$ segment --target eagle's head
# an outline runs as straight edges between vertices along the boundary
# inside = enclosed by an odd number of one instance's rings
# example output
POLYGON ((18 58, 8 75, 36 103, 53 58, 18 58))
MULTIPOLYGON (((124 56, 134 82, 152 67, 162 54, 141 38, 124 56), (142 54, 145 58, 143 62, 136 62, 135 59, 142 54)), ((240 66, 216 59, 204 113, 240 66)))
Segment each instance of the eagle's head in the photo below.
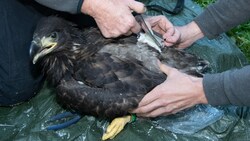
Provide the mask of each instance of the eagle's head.
POLYGON ((73 24, 62 19, 57 17, 45 17, 47 18, 43 18, 39 21, 37 26, 33 35, 33 38, 30 49, 30 55, 32 59, 33 64, 34 64, 40 59, 49 54, 53 52, 59 52, 65 50, 66 47, 70 45, 67 45, 71 43, 72 39, 71 40, 72 35, 69 33, 74 33, 75 28, 73 24))

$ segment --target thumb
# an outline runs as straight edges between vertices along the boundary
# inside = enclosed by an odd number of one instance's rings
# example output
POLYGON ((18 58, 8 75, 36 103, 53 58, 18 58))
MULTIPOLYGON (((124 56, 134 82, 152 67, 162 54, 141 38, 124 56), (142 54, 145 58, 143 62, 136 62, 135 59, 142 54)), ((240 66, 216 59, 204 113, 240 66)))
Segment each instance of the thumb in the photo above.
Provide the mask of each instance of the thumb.
POLYGON ((144 4, 140 2, 134 1, 129 2, 129 5, 128 5, 130 9, 136 12, 137 13, 142 13, 146 12, 146 8, 144 4))

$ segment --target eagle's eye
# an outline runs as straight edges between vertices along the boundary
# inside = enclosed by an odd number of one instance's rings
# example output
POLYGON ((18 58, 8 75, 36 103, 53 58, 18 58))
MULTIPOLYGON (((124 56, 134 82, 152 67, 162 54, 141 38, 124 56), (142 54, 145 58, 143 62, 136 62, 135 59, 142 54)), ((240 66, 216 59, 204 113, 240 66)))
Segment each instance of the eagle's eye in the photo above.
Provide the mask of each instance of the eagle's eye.
POLYGON ((54 32, 50 34, 50 38, 55 39, 57 38, 58 34, 57 32, 54 32))

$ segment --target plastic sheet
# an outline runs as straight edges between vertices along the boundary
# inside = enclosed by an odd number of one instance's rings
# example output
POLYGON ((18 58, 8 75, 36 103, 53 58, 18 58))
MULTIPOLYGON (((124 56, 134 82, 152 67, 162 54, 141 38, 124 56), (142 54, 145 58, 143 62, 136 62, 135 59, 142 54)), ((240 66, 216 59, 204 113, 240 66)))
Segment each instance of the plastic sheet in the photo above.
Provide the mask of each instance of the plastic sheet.
POLYGON ((221 118, 222 118, 223 114, 224 114, 223 110, 218 109, 208 105, 197 105, 191 108, 180 112, 173 115, 170 115, 166 117, 159 117, 154 119, 153 122, 156 127, 160 129, 167 130, 168 130, 174 133, 181 134, 193 134, 197 132, 215 122, 221 118))
MULTIPOLYGON (((48 125, 47 120, 52 116, 65 111, 57 103, 55 99, 54 91, 45 84, 44 87, 39 94, 28 102, 12 108, 0 107, 0 141, 19 140, 33 140, 37 141, 52 140, 70 140, 93 141, 100 140, 103 133, 109 122, 104 119, 99 119, 89 116, 85 116, 77 123, 67 128, 56 131, 47 131, 46 128, 48 125)), ((128 124, 122 132, 113 140, 118 141, 127 141, 131 140, 142 141, 153 141, 166 140, 170 141, 175 140, 190 140, 194 141, 199 140, 207 141, 216 140, 249 140, 250 124, 250 116, 249 108, 243 107, 217 107, 216 109, 220 113, 219 116, 215 118, 206 124, 201 124, 200 128, 187 134, 179 134, 175 129, 183 129, 182 133, 188 128, 189 124, 185 124, 186 120, 182 119, 182 116, 174 115, 179 117, 185 126, 179 126, 182 124, 177 124, 178 121, 170 117, 164 119, 172 119, 168 124, 160 123, 165 120, 157 119, 152 120, 146 119, 140 119, 132 124, 128 124), (169 129, 168 127, 173 127, 173 129, 169 129), (165 126, 169 124, 172 126, 165 126)), ((224 34, 214 40, 209 40, 205 38, 199 41, 187 50, 211 62, 212 69, 210 73, 222 72, 223 71, 231 68, 240 67, 247 64, 247 62, 244 56, 231 40, 224 34)), ((202 10, 199 6, 190 0, 186 0, 184 10, 180 15, 173 16, 163 13, 166 16, 176 25, 182 25, 191 21, 195 16, 199 14, 202 10)), ((176 0, 144 0, 143 2, 147 4, 158 4, 170 9, 175 6, 176 0)), ((214 110, 203 106, 204 110, 200 109, 200 115, 188 121, 193 122, 197 124, 198 117, 208 118, 204 111, 213 114, 214 110)), ((154 11, 149 11, 148 15, 156 15, 161 14, 154 11)))

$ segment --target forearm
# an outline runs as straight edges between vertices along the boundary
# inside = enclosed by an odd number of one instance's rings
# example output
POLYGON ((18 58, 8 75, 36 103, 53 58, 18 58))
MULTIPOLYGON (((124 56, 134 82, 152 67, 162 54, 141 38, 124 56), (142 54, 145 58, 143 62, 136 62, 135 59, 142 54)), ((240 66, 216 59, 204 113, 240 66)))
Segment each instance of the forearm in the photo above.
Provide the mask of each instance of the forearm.
POLYGON ((205 75, 204 79, 203 80, 203 85, 205 93, 207 99, 209 104, 216 106, 217 105, 227 105, 231 104, 241 106, 250 106, 250 66, 246 66, 246 67, 236 70, 232 70, 217 74, 215 74, 205 75))
POLYGON ((47 7, 51 8, 55 10, 67 12, 75 14, 76 13, 80 13, 81 11, 81 5, 82 7, 83 0, 34 0, 41 4, 47 7))
POLYGON ((220 34, 227 31, 236 26, 249 20, 250 18, 250 1, 248 0, 218 0, 216 3, 209 6, 204 10, 204 12, 194 19, 194 20, 200 28, 204 34, 206 36, 211 39, 214 38, 220 34))

